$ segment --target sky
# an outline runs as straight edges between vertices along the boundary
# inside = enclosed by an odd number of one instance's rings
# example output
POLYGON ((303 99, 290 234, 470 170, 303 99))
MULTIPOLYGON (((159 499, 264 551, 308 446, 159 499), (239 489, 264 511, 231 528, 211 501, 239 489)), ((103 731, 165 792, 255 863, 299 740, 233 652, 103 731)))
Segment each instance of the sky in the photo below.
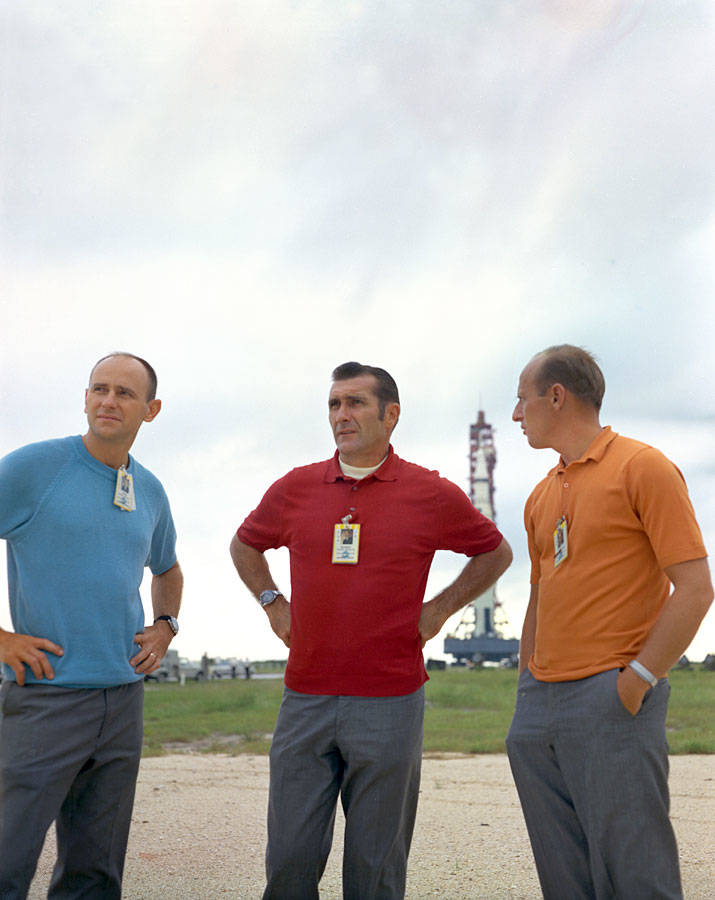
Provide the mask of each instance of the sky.
MULTIPOLYGON (((177 648, 181 654, 281 659, 286 652, 234 571, 227 551, 232 534, 272 482, 291 468, 330 456, 334 448, 326 417, 330 371, 349 358, 388 368, 401 388, 402 414, 393 442, 398 453, 468 488, 468 430, 481 407, 496 430, 496 517, 516 556, 497 588, 513 633, 519 634, 530 587, 521 509, 532 487, 556 461, 553 451, 532 451, 511 418, 519 372, 535 351, 565 341, 594 351, 607 377, 602 423, 661 448, 684 472, 708 548, 715 546, 714 278, 715 12, 709 0, 393 0, 389 3, 324 0, 144 0, 5 3, 0 31, 0 454, 35 440, 84 432, 83 395, 92 363, 110 350, 128 350, 149 359, 158 371, 162 413, 141 430, 132 452, 161 478, 172 503, 186 583, 177 648)), ((439 552, 428 585, 428 597, 455 578, 465 560, 439 552)), ((715 612, 711 612, 689 652, 693 660, 715 651, 715 612)), ((278 584, 289 591, 287 551, 268 555, 278 584)), ((427 644, 427 656, 441 656, 443 635, 427 644)), ((0 602, 0 626, 9 627, 9 614, 0 602)), ((148 577, 141 588, 148 611, 148 577)))

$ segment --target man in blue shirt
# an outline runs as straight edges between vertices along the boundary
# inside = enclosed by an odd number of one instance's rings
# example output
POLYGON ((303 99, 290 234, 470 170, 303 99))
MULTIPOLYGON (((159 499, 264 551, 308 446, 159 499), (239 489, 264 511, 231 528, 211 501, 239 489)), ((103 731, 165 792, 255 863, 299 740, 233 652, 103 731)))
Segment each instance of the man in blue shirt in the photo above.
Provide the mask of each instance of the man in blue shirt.
POLYGON ((93 368, 85 397, 87 434, 28 445, 0 459, 0 534, 7 542, 9 600, 14 632, 0 630, 0 650, 4 679, 0 691, 0 898, 26 898, 48 827, 56 819, 58 855, 48 896, 58 898, 119 898, 142 741, 143 676, 156 670, 176 633, 183 578, 175 554, 175 532, 168 501, 159 481, 128 454, 142 422, 154 420, 160 410, 154 370, 146 361, 125 352, 102 358, 93 368), (153 573, 151 589, 154 623, 145 627, 139 587, 147 565, 153 573))

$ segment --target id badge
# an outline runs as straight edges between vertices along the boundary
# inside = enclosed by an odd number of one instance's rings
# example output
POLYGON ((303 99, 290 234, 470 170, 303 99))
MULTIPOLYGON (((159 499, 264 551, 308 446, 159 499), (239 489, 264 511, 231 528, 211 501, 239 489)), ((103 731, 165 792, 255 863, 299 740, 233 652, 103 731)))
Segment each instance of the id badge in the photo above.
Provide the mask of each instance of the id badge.
POLYGON ((333 564, 358 564, 360 524, 349 524, 342 522, 334 525, 334 531, 332 561, 333 564))
POLYGON ((113 504, 126 511, 133 511, 136 509, 133 483, 133 476, 127 472, 125 467, 121 466, 117 472, 117 479, 113 504))
POLYGON ((558 567, 568 556, 568 529, 566 517, 562 516, 558 521, 555 529, 553 533, 554 549, 554 568, 558 567))

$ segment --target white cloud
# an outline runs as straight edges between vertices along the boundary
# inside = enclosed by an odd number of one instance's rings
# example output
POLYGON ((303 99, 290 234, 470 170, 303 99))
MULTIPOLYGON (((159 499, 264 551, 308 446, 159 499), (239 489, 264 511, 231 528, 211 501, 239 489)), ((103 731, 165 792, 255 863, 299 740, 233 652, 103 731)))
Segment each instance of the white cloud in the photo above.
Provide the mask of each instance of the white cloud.
MULTIPOLYGON (((509 419, 519 370, 533 352, 563 340, 587 345, 600 357, 607 375, 606 418, 623 431, 668 447, 686 472, 709 542, 713 540, 712 404, 713 340, 713 17, 708 3, 614 0, 471 3, 204 2, 50 3, 32 0, 7 11, 0 102, 5 138, 0 148, 3 284, 0 300, 4 343, 0 372, 0 449, 83 429, 82 392, 90 364, 109 349, 127 348, 155 362, 165 405, 159 420, 140 434, 136 454, 163 478, 175 505, 187 578, 183 651, 229 653, 275 654, 265 623, 242 594, 225 550, 230 534, 271 480, 293 465, 330 455, 324 400, 332 366, 351 357, 384 365, 398 377, 405 407, 395 443, 402 453, 466 484, 467 427, 481 404, 497 427, 499 520, 512 543, 521 547, 521 503, 548 463, 525 447, 509 419)), ((526 593, 523 547, 502 588, 515 620, 526 593)), ((439 561, 430 590, 457 562, 439 561)))

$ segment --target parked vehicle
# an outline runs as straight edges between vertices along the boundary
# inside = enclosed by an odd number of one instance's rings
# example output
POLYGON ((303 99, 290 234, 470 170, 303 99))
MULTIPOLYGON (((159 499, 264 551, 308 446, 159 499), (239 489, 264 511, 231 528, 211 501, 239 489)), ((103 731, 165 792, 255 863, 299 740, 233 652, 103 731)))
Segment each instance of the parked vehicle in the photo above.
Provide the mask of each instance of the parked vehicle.
POLYGON ((235 658, 227 659, 216 659, 210 667, 210 676, 213 679, 234 678, 242 678, 249 677, 252 672, 249 660, 239 660, 235 658))
POLYGON ((179 661, 179 667, 180 675, 183 675, 186 680, 192 680, 201 681, 205 676, 201 664, 198 662, 193 662, 182 656, 179 661))
POLYGON ((186 657, 179 657, 177 650, 169 649, 161 662, 160 666, 152 673, 145 676, 146 680, 162 682, 169 681, 179 681, 182 676, 187 680, 201 680, 205 677, 201 664, 189 661, 186 657))

